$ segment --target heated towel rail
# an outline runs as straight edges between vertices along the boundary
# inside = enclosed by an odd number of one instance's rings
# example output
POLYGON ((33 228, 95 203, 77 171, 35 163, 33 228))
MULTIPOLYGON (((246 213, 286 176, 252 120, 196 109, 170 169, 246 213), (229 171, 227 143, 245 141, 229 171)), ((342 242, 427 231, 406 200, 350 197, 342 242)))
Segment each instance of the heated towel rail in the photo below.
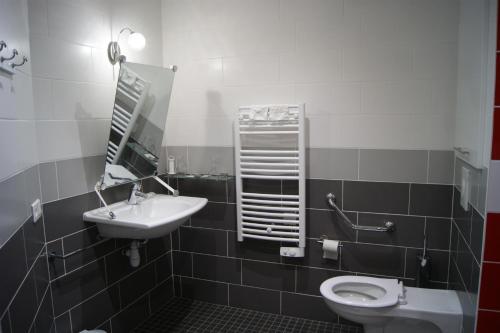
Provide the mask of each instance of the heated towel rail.
POLYGON ((261 106, 240 107, 238 117, 235 123, 235 142, 237 209, 237 232, 239 241, 246 239, 258 239, 286 243, 290 246, 297 246, 303 250, 305 246, 305 159, 304 124, 304 107, 298 105, 261 106))

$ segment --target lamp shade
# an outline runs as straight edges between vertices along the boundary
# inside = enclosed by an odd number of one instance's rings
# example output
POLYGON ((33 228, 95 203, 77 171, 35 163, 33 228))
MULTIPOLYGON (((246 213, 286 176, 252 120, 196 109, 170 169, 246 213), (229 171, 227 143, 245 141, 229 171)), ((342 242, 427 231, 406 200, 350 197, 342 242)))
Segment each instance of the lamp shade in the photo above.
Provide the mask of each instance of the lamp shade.
POLYGON ((128 39, 128 43, 131 48, 135 50, 143 50, 146 44, 146 40, 143 34, 136 32, 134 32, 130 34, 128 39))

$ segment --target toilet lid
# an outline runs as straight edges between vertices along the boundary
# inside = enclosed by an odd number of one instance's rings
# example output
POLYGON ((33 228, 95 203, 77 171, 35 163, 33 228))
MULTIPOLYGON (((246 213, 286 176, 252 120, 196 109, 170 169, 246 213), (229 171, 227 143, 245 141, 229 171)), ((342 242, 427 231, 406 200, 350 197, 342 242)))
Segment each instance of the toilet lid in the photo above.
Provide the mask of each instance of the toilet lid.
POLYGON ((371 308, 388 307, 396 305, 404 296, 403 283, 398 283, 398 279, 388 279, 367 277, 355 276, 339 276, 324 281, 320 287, 321 294, 326 298, 336 303, 353 306, 371 308))

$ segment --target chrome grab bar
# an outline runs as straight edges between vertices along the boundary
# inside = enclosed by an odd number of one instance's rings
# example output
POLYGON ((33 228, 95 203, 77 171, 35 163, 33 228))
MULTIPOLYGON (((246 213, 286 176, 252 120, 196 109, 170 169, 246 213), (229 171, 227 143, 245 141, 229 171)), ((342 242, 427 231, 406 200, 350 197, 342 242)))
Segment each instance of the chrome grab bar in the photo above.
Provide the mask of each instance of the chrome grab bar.
POLYGON ((370 231, 381 232, 393 232, 395 229, 395 224, 390 221, 385 221, 383 227, 369 226, 362 226, 354 224, 344 212, 337 206, 335 202, 336 198, 333 193, 328 193, 326 197, 328 204, 338 212, 338 213, 349 227, 354 230, 370 231))

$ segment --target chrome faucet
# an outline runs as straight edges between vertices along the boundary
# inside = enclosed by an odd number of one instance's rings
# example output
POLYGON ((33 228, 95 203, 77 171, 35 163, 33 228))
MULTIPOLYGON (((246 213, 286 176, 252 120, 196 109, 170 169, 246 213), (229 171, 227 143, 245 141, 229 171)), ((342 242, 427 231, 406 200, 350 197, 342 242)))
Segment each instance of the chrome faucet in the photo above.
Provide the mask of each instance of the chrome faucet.
POLYGON ((134 183, 130 190, 127 203, 130 205, 134 205, 138 204, 138 197, 146 198, 147 196, 146 194, 140 191, 142 189, 141 188, 140 184, 136 183, 134 183))

